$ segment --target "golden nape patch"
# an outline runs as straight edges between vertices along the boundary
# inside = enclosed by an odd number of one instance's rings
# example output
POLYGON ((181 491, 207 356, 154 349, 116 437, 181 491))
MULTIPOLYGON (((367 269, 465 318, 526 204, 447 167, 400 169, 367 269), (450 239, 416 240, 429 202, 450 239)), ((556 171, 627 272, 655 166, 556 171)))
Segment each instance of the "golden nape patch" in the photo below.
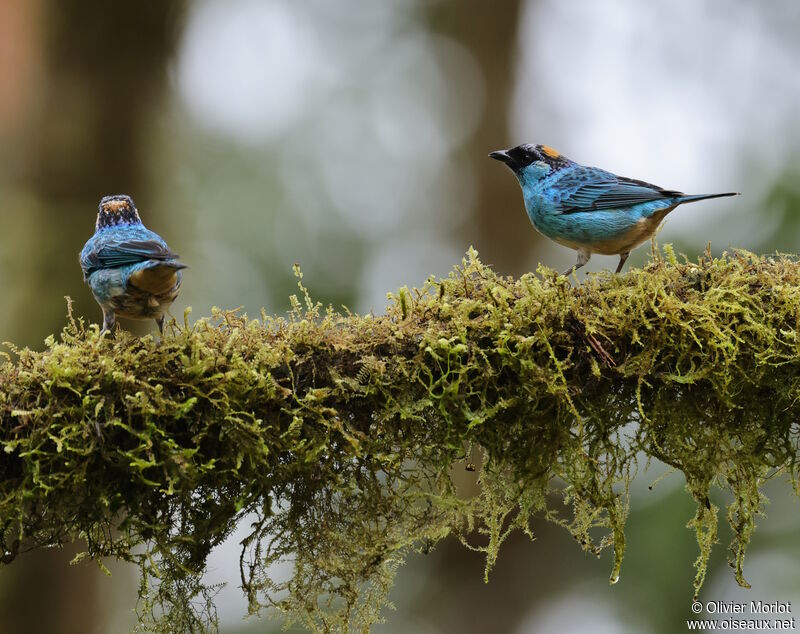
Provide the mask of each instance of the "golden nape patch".
POLYGON ((556 158, 560 156, 559 152, 553 148, 549 146, 542 146, 541 151, 549 157, 552 158, 556 158))
POLYGON ((125 201, 121 200, 112 200, 104 203, 103 207, 107 210, 115 212, 119 211, 119 210, 128 208, 129 204, 125 201))

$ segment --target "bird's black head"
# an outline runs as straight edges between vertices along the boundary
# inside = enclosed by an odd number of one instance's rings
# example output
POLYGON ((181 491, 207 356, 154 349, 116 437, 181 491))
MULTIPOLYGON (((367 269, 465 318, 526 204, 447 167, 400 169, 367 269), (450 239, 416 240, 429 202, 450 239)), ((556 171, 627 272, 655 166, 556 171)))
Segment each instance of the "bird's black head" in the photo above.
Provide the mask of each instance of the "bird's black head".
POLYGON ((112 195, 103 197, 99 204, 96 226, 96 230, 118 225, 135 224, 141 223, 140 217, 133 201, 128 195, 112 195))
POLYGON ((536 162, 541 162, 548 166, 553 170, 559 169, 570 163, 570 161, 553 148, 545 145, 539 145, 523 144, 510 149, 491 152, 489 156, 497 160, 504 162, 509 168, 518 173, 528 166, 536 162))

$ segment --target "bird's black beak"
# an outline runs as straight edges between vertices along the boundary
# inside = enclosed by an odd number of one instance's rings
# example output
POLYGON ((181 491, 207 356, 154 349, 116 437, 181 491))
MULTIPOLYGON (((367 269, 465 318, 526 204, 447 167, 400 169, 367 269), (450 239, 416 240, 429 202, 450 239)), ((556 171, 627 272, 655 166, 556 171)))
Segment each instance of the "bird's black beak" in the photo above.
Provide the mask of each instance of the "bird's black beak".
POLYGON ((488 156, 496 160, 509 164, 513 161, 507 150, 500 150, 496 151, 490 152, 488 156))

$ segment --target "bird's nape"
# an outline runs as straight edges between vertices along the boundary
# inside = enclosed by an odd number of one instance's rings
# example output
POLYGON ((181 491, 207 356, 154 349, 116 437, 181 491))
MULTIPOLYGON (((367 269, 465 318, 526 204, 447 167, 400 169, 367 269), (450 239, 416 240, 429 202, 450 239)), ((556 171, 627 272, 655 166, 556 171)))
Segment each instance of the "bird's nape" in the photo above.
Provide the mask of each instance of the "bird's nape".
POLYGON ((141 224, 141 220, 139 216, 138 211, 131 197, 123 194, 104 196, 99 203, 96 224, 96 230, 99 230, 119 225, 124 225, 141 224))

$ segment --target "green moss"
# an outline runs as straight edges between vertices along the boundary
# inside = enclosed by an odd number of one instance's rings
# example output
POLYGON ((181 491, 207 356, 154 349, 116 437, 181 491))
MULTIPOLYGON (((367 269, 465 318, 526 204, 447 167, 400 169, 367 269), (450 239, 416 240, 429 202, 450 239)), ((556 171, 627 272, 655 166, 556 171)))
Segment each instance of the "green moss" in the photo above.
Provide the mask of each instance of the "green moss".
POLYGON ((121 332, 107 338, 72 316, 59 341, 49 338, 44 352, 14 349, 0 368, 0 535, 4 564, 30 549, 83 538, 90 558, 119 557, 141 567, 141 629, 168 632, 214 630, 213 591, 200 583, 208 554, 246 517, 252 529, 242 548, 242 582, 253 612, 270 605, 292 620, 318 631, 365 630, 379 618, 396 570, 410 551, 425 550, 450 533, 487 555, 487 576, 508 533, 529 530, 528 519, 536 513, 565 527, 589 553, 615 547, 614 581, 623 558, 628 486, 642 456, 657 458, 683 473, 698 510, 691 523, 700 546, 695 587, 699 590, 717 533, 718 509, 707 501, 712 485, 732 492, 726 518, 734 530, 730 561, 742 586, 744 553, 765 500, 759 489, 766 479, 785 473, 797 491, 800 318, 800 265, 786 257, 760 258, 745 252, 681 263, 669 249, 643 270, 592 276, 578 287, 546 268, 517 280, 498 276, 472 252, 446 279, 430 280, 420 289, 401 289, 385 316, 359 316, 323 310, 306 296, 285 319, 263 316, 258 322, 224 310, 191 326, 173 327, 162 342, 121 332), (480 493, 469 499, 458 493, 450 477, 453 469, 479 469, 480 493), (270 578, 271 564, 289 561, 294 574, 285 582, 270 578), (482 457, 477 468, 469 460, 476 448, 482 457))

